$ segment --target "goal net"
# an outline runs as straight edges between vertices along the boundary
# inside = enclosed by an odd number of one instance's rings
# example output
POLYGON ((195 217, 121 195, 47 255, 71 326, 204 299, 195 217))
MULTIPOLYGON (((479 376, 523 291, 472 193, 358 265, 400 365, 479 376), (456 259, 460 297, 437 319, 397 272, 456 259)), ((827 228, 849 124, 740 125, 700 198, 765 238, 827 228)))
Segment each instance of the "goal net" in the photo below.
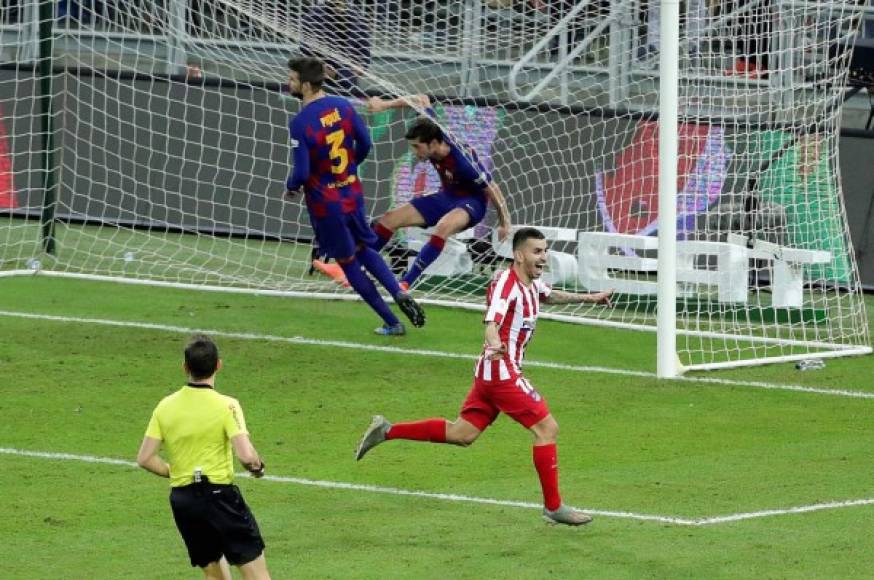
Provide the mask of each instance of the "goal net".
MULTIPOLYGON (((417 163, 402 135, 420 110, 414 106, 369 114, 366 98, 428 94, 448 140, 471 145, 506 197, 513 224, 541 227, 551 243, 547 281, 570 291, 616 290, 615 309, 579 305, 548 308, 548 315, 565 320, 643 329, 655 328, 658 260, 659 5, 638 0, 557 2, 531 0, 258 2, 147 0, 117 3, 64 0, 41 12, 30 2, 3 9, 0 30, 0 275, 34 272, 241 291, 352 298, 352 291, 313 271, 313 234, 304 205, 281 198, 291 165, 287 122, 301 107, 286 91, 287 59, 298 54, 321 55, 337 73, 328 91, 351 98, 369 125, 375 147, 359 169, 371 218, 440 188, 431 164, 417 163)), ((863 7, 859 2, 689 0, 681 6, 677 207, 677 354, 689 369, 869 352, 867 321, 842 199, 838 162, 838 132, 852 45, 863 7)), ((452 238, 413 291, 426 302, 479 308, 488 278, 512 256, 494 235, 496 217, 491 209, 483 222, 452 238)), ((420 229, 401 230, 382 254, 400 274, 428 238, 420 229)))

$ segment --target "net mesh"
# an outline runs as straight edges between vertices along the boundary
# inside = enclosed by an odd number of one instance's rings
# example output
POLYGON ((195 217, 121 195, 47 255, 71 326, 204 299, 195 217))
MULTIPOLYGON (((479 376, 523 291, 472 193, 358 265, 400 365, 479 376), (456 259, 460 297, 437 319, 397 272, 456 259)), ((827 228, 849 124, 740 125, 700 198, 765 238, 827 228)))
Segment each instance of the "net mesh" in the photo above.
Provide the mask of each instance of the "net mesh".
MULTIPOLYGON (((655 326, 657 244, 659 7, 649 2, 558 1, 372 2, 107 2, 65 0, 52 13, 51 142, 41 113, 40 15, 31 4, 3 6, 0 53, 0 187, 2 270, 28 268, 177 283, 341 295, 350 291, 312 272, 312 230, 304 206, 281 199, 290 165, 287 123, 301 105, 284 91, 288 57, 303 53, 323 57, 337 73, 329 91, 352 99, 370 127, 375 146, 360 171, 371 218, 440 188, 435 169, 414 159, 402 135, 420 111, 413 99, 407 108, 369 113, 366 98, 429 94, 448 139, 472 146, 506 197, 513 224, 542 227, 550 240, 549 282, 570 291, 617 289, 617 307, 609 310, 585 305, 553 307, 550 313, 578 320, 646 327, 655 326), (44 253, 47 215, 54 215, 54 253, 44 253), (43 195, 47 178, 57 201, 47 206, 43 195)), ((681 6, 678 193, 678 354, 685 365, 821 352, 868 344, 867 326, 837 172, 837 138, 851 46, 863 5, 851 2, 689 0, 681 6)), ((415 289, 424 299, 481 305, 485 281, 510 255, 494 237, 495 215, 491 210, 484 221, 452 239, 415 289)), ((383 254, 400 274, 428 235, 412 227, 399 233, 383 254)))

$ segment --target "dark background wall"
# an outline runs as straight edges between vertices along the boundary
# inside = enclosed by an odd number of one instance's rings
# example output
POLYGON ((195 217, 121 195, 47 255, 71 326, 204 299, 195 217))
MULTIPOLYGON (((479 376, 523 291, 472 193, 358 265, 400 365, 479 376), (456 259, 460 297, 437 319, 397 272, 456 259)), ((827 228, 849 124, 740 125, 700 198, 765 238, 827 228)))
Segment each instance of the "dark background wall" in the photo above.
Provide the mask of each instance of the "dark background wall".
POLYGON ((840 167, 848 222, 863 283, 874 290, 874 134, 872 138, 842 137, 840 141, 840 167))
MULTIPOLYGON (((56 102, 61 164, 61 215, 86 219, 298 238, 312 236, 302 204, 285 204, 281 198, 289 166, 286 118, 297 111, 298 103, 273 91, 247 87, 196 86, 158 80, 122 80, 65 74, 58 76, 56 102)), ((496 179, 511 199, 516 222, 539 223, 580 229, 592 227, 597 216, 594 180, 597 172, 611 169, 617 153, 628 146, 639 123, 636 119, 502 110, 490 160, 498 168, 496 179)), ((21 211, 38 210, 42 201, 40 143, 32 73, 0 70, 0 112, 9 137, 15 185, 21 211)), ((874 139, 843 137, 840 142, 841 174, 850 229, 865 284, 874 286, 874 215, 874 139)), ((379 120, 379 136, 370 160, 362 171, 370 212, 378 215, 392 206, 399 161, 407 154, 403 133, 406 120, 402 114, 379 120)), ((742 192, 749 186, 749 128, 734 132, 728 127, 725 135, 734 156, 723 187, 723 199, 742 192)))

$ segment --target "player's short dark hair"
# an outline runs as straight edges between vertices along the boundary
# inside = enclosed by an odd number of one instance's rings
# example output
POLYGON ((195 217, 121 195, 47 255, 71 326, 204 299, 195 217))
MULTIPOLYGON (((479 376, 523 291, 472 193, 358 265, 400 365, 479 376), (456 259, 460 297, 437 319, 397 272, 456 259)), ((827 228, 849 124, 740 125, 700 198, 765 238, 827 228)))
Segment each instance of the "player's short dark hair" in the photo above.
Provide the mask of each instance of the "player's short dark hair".
POLYGON ((406 140, 415 140, 425 144, 435 140, 444 142, 444 136, 443 132, 438 124, 428 117, 418 117, 409 127, 405 135, 406 140))
POLYGON ((193 335, 189 341, 185 349, 185 364, 192 378, 196 380, 208 378, 217 372, 219 357, 218 348, 211 338, 205 335, 193 335))
POLYGON ((298 57, 289 59, 288 65, 289 70, 297 73, 300 83, 308 82, 314 90, 319 90, 324 82, 326 75, 325 65, 320 59, 311 57, 298 57))
POLYGON ((525 227, 516 231, 513 236, 512 245, 513 251, 518 249, 529 239, 546 240, 545 235, 538 229, 531 227, 525 227))

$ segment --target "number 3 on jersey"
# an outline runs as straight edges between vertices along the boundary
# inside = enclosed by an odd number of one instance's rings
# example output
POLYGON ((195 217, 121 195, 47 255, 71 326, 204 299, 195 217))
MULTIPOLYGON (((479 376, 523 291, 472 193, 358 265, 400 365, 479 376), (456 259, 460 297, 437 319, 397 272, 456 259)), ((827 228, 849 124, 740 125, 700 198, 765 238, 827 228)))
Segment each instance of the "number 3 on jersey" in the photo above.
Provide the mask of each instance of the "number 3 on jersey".
POLYGON ((340 174, 346 171, 349 160, 348 150, 343 145, 345 137, 345 132, 342 129, 329 133, 326 138, 327 143, 331 145, 329 155, 334 164, 331 169, 333 174, 340 174))

